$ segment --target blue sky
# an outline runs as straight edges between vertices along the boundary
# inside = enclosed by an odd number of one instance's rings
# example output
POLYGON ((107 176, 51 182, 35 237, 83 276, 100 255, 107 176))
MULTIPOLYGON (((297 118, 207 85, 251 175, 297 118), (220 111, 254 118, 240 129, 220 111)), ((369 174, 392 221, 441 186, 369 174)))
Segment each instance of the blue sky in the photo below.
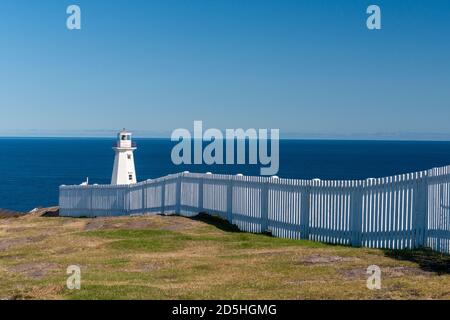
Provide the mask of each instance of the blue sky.
POLYGON ((279 128, 282 135, 339 137, 386 136, 426 137, 432 134, 450 138, 450 0, 349 1, 345 0, 322 1, 318 0, 167 0, 161 1, 89 0, 83 1, 45 0, 41 1, 3 0, 0 5, 0 135, 95 135, 125 127, 149 135, 167 135, 176 128, 192 128, 194 120, 204 120, 204 127, 229 128, 279 128), (69 31, 66 27, 66 7, 71 4, 80 5, 82 12, 82 31, 69 31), (382 31, 369 31, 366 27, 366 7, 371 4, 380 5, 382 12, 382 31))

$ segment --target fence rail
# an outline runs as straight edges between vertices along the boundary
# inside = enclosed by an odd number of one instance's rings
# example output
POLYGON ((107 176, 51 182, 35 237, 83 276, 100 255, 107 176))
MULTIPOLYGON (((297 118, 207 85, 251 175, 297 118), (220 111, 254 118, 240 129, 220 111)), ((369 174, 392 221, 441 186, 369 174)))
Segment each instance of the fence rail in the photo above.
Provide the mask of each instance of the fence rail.
POLYGON ((141 214, 178 214, 190 216, 203 212, 219 216, 238 226, 240 230, 254 233, 269 232, 278 237, 310 240, 347 245, 395 249, 429 247, 437 251, 450 253, 450 166, 384 178, 350 181, 329 181, 288 179, 210 174, 180 173, 153 180, 149 180, 132 185, 118 186, 106 185, 60 186, 60 215, 74 217, 96 217, 141 214))

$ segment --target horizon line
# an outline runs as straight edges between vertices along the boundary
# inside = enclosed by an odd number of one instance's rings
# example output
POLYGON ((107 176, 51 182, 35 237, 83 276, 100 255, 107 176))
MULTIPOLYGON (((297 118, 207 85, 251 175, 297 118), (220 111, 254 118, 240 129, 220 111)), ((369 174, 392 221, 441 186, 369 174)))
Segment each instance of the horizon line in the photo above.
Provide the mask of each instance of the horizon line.
MULTIPOLYGON (((300 132, 284 131, 280 130, 280 140, 362 140, 375 141, 379 140, 388 141, 450 141, 450 133, 436 132, 409 132, 405 131, 393 132, 348 132, 344 133, 334 132, 300 132)), ((119 131, 114 129, 84 130, 78 130, 50 129, 46 130, 36 129, 19 129, 15 130, 7 129, 0 131, 0 138, 109 138, 114 139, 119 131)), ((135 138, 160 139, 171 139, 171 132, 166 130, 152 130, 138 129, 134 130, 130 130, 135 138)))
MULTIPOLYGON (((340 135, 314 134, 305 135, 280 135, 279 140, 302 140, 309 141, 354 141, 403 141, 418 142, 422 141, 427 142, 450 142, 450 134, 437 134, 423 136, 407 135, 384 135, 376 134, 356 135, 358 134, 340 135)), ((5 135, 0 133, 0 139, 105 139, 116 140, 116 135, 53 135, 49 134, 33 135, 5 135)), ((137 140, 143 139, 156 140, 171 140, 171 136, 159 135, 161 136, 153 135, 138 135, 134 134, 134 139, 137 140)), ((224 138, 219 140, 228 140, 224 138)), ((192 140, 196 140, 193 137, 192 140)))

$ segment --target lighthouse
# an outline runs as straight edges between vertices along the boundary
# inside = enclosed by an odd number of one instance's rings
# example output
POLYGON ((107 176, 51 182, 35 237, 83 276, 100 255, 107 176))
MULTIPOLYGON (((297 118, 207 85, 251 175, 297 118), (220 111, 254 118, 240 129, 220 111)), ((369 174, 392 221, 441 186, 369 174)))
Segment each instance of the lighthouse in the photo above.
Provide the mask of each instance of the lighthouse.
POLYGON ((136 148, 131 139, 131 132, 124 129, 118 133, 116 145, 112 148, 115 152, 115 157, 113 170, 112 174, 111 185, 124 185, 133 184, 137 183, 134 161, 133 153, 136 148))

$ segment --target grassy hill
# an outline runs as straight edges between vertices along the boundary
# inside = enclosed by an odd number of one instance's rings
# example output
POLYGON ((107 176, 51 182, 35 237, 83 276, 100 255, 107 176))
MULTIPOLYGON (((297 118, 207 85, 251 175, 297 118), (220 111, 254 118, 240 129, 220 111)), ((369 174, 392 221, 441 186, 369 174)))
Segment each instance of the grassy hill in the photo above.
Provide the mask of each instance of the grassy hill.
POLYGON ((76 219, 31 215, 23 217, 0 219, 0 299, 423 299, 450 299, 450 257, 426 251, 389 251, 326 245, 307 241, 289 240, 238 232, 234 227, 218 219, 203 217, 192 219, 176 216, 126 217, 98 219, 76 219), (367 267, 374 264, 380 266, 382 271, 382 290, 371 291, 366 288, 367 267), (81 290, 70 291, 66 287, 66 268, 70 265, 81 266, 81 290))

